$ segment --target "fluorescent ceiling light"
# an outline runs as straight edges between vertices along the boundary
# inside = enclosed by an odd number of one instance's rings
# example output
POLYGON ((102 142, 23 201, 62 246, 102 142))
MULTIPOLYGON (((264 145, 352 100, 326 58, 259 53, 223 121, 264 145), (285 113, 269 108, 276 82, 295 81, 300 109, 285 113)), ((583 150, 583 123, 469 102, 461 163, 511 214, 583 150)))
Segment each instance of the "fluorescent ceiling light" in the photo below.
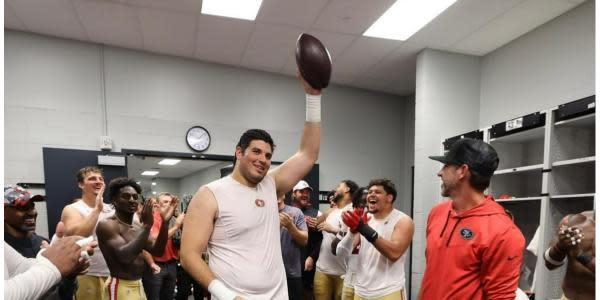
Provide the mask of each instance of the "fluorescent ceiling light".
POLYGON ((414 34, 449 7, 457 0, 398 0, 362 35, 373 37, 398 40, 404 41, 414 34))
POLYGON ((175 165, 181 161, 182 160, 174 159, 163 159, 157 164, 162 165, 171 165, 169 166, 175 165))
POLYGON ((203 0, 202 3, 201 13, 203 14, 214 15, 233 18, 249 20, 255 20, 257 14, 263 0, 203 0))
POLYGON ((158 174, 160 172, 158 171, 152 170, 148 170, 143 172, 142 171, 141 175, 146 176, 154 176, 158 174))

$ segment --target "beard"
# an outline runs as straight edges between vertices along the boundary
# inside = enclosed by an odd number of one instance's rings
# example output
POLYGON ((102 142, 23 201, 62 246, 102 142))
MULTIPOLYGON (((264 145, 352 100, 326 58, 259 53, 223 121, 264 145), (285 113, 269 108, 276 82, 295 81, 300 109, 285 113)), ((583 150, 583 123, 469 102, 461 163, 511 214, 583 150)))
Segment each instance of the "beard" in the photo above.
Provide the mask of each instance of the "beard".
POLYGON ((266 171, 264 175, 257 174, 253 174, 249 168, 242 168, 241 167, 240 172, 245 179, 249 182, 256 185, 262 181, 266 175, 266 171))

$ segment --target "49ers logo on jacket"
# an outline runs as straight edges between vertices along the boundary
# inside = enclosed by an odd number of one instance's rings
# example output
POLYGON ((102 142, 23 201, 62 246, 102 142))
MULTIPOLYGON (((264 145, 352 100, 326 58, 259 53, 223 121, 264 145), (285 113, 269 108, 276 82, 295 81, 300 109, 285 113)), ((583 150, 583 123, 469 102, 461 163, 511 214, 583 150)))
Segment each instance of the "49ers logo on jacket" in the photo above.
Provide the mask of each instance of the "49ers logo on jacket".
POLYGON ((264 207, 265 203, 265 201, 261 199, 256 199, 255 202, 256 206, 259 207, 264 207))
POLYGON ((474 234, 472 230, 468 228, 463 228, 459 230, 461 237, 466 240, 471 240, 474 236, 474 234))

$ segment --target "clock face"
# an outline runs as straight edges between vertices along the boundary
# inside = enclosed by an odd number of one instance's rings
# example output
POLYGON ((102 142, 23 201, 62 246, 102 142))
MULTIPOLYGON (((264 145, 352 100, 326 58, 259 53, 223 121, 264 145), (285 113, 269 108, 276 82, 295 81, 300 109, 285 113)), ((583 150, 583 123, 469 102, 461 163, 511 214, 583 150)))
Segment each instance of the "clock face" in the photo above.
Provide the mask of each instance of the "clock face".
POLYGON ((187 131, 186 140, 189 147, 196 151, 205 151, 210 145, 211 138, 209 132, 204 128, 200 126, 194 126, 187 131))

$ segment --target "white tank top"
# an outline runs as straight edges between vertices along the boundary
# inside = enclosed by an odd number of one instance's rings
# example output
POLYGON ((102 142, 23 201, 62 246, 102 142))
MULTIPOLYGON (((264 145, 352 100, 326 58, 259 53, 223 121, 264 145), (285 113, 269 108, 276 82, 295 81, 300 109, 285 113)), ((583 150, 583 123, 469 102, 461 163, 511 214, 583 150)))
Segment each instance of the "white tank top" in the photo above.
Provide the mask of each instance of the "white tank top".
POLYGON ((218 205, 218 215, 214 225, 213 232, 208 242, 209 266, 217 278, 226 284, 225 285, 249 299, 288 299, 286 276, 281 252, 280 233, 280 225, 275 182, 271 176, 267 175, 254 189, 239 183, 230 176, 212 182, 207 185, 214 195, 218 205))
MULTIPOLYGON (((378 298, 400 290, 405 287, 405 279, 404 264, 406 257, 406 252, 395 262, 391 261, 384 256, 369 242, 361 235, 361 244, 358 256, 358 264, 355 287, 355 293, 360 296, 366 298, 378 298)), ((369 225, 378 233, 380 238, 391 239, 394 227, 399 220, 408 216, 397 209, 393 209, 391 213, 384 219, 380 220, 373 218, 369 221, 369 225)))
MULTIPOLYGON (((105 260, 101 251, 99 247, 94 248, 94 255, 91 256, 91 260, 89 270, 86 275, 97 276, 109 276, 110 272, 108 268, 105 260)), ((97 242, 96 230, 97 224, 101 221, 114 215, 115 211, 114 207, 105 203, 102 211, 99 215, 98 220, 93 230, 93 237, 97 242)), ((72 207, 80 213, 84 218, 91 214, 94 208, 88 206, 84 201, 80 199, 76 202, 72 204, 72 207)))
MULTIPOLYGON (((346 264, 344 258, 332 254, 331 249, 331 245, 336 235, 325 231, 322 231, 323 237, 321 245, 319 257, 316 266, 316 270, 322 273, 330 275, 336 275, 340 276, 346 273, 346 264)), ((336 208, 335 210, 330 212, 325 221, 326 222, 332 225, 336 228, 341 229, 341 223, 342 225, 341 216, 342 210, 336 208)))

